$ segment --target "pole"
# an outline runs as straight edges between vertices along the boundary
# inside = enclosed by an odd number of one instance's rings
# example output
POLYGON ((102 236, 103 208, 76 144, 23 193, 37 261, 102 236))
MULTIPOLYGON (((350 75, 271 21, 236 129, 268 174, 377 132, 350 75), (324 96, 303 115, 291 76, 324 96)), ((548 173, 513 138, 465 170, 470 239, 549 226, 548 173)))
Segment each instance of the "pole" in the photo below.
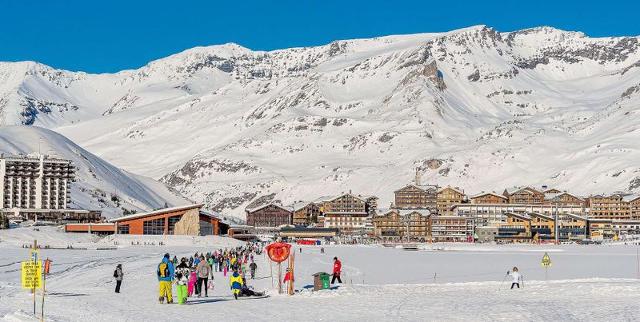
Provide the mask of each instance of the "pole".
POLYGON ((281 263, 282 262, 278 263, 278 293, 281 294, 282 294, 282 280, 281 267, 281 263))
POLYGON ((43 282, 42 295, 41 314, 41 321, 44 321, 44 303, 45 299, 46 281, 46 273, 44 273, 43 276, 43 282))
MULTIPOLYGON (((36 293, 35 282, 32 290, 33 296, 33 313, 35 317, 36 315, 36 293)), ((37 240, 34 240, 33 246, 34 252, 37 250, 37 240)), ((38 264, 37 263, 36 257, 32 255, 32 260, 34 264, 38 264)))
POLYGON ((274 287, 273 274, 273 266, 272 268, 273 264, 272 266, 273 262, 271 261, 269 261, 270 265, 270 273, 272 285, 272 289, 274 287))

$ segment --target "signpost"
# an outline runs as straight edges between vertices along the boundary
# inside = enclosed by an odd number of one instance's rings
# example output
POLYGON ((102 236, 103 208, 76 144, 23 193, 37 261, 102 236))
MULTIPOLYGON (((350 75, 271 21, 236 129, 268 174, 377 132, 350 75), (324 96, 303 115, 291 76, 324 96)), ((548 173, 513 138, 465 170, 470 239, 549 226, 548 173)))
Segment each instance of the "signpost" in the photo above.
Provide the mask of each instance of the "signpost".
POLYGON ((542 259, 541 264, 545 269, 545 281, 547 280, 548 274, 548 267, 552 265, 552 263, 550 257, 546 251, 542 259))
POLYGON ((37 240, 34 240, 33 246, 30 252, 30 260, 21 263, 21 281, 22 287, 26 289, 30 289, 33 294, 33 307, 34 317, 36 314, 36 289, 41 287, 42 281, 42 267, 41 263, 38 258, 39 256, 39 252, 37 244, 37 240))
POLYGON ((48 258, 44 261, 44 268, 42 286, 42 294, 41 315, 41 321, 44 321, 44 306, 46 287, 46 276, 49 274, 52 261, 48 258))

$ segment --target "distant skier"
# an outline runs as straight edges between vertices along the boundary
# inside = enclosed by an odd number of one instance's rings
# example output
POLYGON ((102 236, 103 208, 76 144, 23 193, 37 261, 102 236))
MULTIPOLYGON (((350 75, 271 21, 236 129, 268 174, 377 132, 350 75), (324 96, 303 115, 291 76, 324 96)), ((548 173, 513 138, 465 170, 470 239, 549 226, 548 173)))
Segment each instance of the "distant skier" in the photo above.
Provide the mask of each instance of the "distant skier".
POLYGON ((251 264, 249 265, 250 271, 251 279, 255 279, 255 276, 257 268, 257 264, 252 260, 251 264))
POLYGON ((517 267, 513 267, 512 271, 507 273, 509 275, 512 277, 512 282, 511 289, 515 288, 514 287, 515 285, 518 289, 520 288, 520 284, 522 281, 522 276, 519 272, 517 267))
POLYGON ((120 264, 118 264, 114 272, 114 277, 116 281, 115 293, 120 293, 120 288, 122 283, 123 277, 122 265, 120 264))
POLYGON ((339 261, 337 257, 334 257, 333 274, 331 284, 334 284, 336 280, 341 284, 342 284, 341 277, 340 278, 341 273, 341 269, 342 265, 340 259, 339 261))
POLYGON ((159 284, 159 301, 162 305, 166 296, 167 300, 167 304, 173 304, 172 291, 172 282, 174 278, 175 273, 173 264, 170 260, 170 256, 167 252, 164 256, 161 262, 158 266, 157 273, 159 284))
POLYGON ((239 273, 237 269, 234 269, 232 274, 230 276, 230 280, 229 278, 230 284, 230 288, 232 291, 235 299, 237 300, 239 295, 241 291, 241 289, 244 283, 242 277, 239 273))
POLYGON ((187 263, 187 259, 183 257, 180 263, 176 268, 175 280, 177 285, 176 289, 178 300, 178 304, 185 304, 187 300, 188 294, 188 289, 187 284, 188 286, 190 270, 187 263))

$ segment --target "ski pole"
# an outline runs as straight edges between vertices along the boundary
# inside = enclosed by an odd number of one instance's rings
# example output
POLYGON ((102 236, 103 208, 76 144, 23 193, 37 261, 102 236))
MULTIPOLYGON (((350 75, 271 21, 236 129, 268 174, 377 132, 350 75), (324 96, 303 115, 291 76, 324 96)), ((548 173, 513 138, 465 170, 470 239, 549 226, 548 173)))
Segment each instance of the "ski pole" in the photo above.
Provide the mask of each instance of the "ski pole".
POLYGON ((504 276, 502 281, 500 285, 498 290, 502 289, 502 288, 504 284, 504 282, 509 274, 509 272, 508 270, 505 276, 504 276))

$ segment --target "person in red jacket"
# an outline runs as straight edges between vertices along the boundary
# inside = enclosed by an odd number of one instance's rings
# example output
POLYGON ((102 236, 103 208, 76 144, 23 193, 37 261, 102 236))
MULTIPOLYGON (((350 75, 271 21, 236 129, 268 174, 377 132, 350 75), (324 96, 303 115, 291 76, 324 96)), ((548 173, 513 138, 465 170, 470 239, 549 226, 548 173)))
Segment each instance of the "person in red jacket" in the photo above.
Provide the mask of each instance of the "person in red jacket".
POLYGON ((342 265, 340 259, 339 261, 337 257, 334 257, 333 274, 331 284, 334 284, 336 280, 340 283, 342 283, 340 275, 341 273, 341 269, 342 265))

